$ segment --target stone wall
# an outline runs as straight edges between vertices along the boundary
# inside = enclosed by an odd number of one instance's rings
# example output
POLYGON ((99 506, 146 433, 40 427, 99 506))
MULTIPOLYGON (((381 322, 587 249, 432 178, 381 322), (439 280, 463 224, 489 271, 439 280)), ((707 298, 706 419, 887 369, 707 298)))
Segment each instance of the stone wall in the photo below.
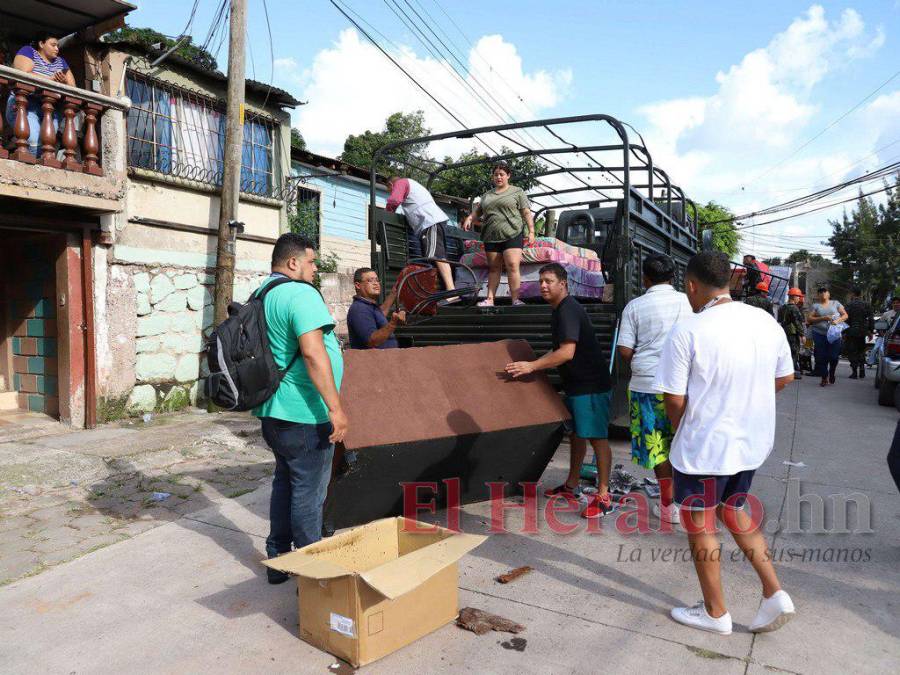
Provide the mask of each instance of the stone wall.
MULTIPOLYGON (((202 398, 203 378, 209 373, 205 361, 205 340, 212 330, 214 275, 204 270, 145 268, 131 267, 131 280, 135 293, 135 311, 137 318, 134 347, 135 357, 135 385, 128 398, 126 408, 129 413, 176 410, 189 404, 194 405, 202 398)), ((239 302, 245 301, 266 275, 236 275, 234 299, 239 302)))
POLYGON ((334 273, 322 274, 320 289, 329 311, 337 323, 336 332, 346 342, 347 333, 346 316, 355 293, 352 273, 342 273, 334 273))

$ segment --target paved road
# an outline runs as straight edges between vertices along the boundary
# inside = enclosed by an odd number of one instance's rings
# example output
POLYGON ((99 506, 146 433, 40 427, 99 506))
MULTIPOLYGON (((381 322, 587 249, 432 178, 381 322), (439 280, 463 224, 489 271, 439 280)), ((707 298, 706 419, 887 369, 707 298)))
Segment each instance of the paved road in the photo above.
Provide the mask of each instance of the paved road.
MULTIPOLYGON (((460 603, 492 611, 527 625, 524 647, 503 633, 476 636, 450 625, 371 666, 366 673, 453 672, 462 669, 499 673, 610 671, 751 673, 778 672, 895 672, 900 656, 900 499, 883 462, 898 416, 894 409, 877 407, 870 381, 847 381, 848 368, 842 364, 838 386, 822 390, 808 377, 780 394, 776 449, 759 473, 753 489, 764 506, 773 549, 784 559, 777 568, 799 611, 797 618, 777 633, 755 636, 746 631, 760 596, 750 564, 730 561, 724 565, 725 588, 737 629, 730 637, 706 634, 672 623, 667 612, 674 603, 692 603, 700 597, 691 564, 681 557, 686 542, 683 533, 626 534, 617 530, 613 520, 605 522, 600 533, 555 534, 544 524, 536 536, 518 533, 523 520, 517 510, 507 514, 508 534, 493 535, 460 564, 460 603), (817 512, 803 506, 797 528, 796 494, 809 503, 823 497, 826 533, 813 533, 817 512), (855 498, 846 528, 835 525, 833 495, 855 498), (503 587, 493 577, 523 563, 536 571, 503 587)), ((234 498, 213 497, 204 509, 0 589, 0 632, 6 645, 3 670, 10 672, 328 672, 335 659, 296 638, 296 599, 290 584, 274 587, 265 584, 259 563, 266 528, 267 488, 234 498)), ((477 533, 487 530, 491 505, 484 503, 464 508, 463 529, 477 533)), ((544 481, 555 484, 563 474, 566 456, 562 449, 546 472, 544 481)), ((616 459, 626 459, 626 447, 615 446, 616 459)), ((723 539, 726 560, 735 547, 723 539)))

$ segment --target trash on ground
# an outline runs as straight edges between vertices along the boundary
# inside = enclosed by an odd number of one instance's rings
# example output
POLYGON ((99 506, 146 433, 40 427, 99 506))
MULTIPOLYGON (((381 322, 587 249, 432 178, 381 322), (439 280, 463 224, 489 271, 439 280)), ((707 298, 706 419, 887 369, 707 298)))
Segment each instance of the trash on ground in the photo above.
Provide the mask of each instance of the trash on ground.
POLYGON ((525 626, 512 621, 498 615, 492 614, 476 608, 467 607, 460 610, 457 625, 478 635, 482 635, 492 630, 502 632, 518 633, 525 630, 525 626))
POLYGON ((620 495, 626 494, 640 487, 641 483, 631 474, 623 469, 623 464, 616 464, 611 472, 609 484, 609 493, 620 495))
POLYGON ((805 463, 801 461, 799 462, 795 462, 786 460, 782 462, 784 465, 796 467, 806 467, 805 463))
POLYGON ((161 502, 166 500, 171 497, 171 493, 165 492, 153 492, 150 497, 150 500, 154 502, 161 502))
POLYGON ((534 569, 529 566, 523 566, 521 567, 515 568, 506 573, 501 575, 496 578, 496 581, 503 584, 506 584, 532 571, 534 569))
POLYGON ((146 424, 151 422, 153 417, 151 413, 144 413, 142 417, 144 423, 146 424))
POLYGON ((659 486, 659 482, 656 478, 644 477, 643 480, 642 488, 647 496, 652 499, 659 498, 661 491, 659 486))
POLYGON ((75 480, 71 480, 73 481, 70 481, 70 486, 77 486, 79 485, 79 481, 75 480))

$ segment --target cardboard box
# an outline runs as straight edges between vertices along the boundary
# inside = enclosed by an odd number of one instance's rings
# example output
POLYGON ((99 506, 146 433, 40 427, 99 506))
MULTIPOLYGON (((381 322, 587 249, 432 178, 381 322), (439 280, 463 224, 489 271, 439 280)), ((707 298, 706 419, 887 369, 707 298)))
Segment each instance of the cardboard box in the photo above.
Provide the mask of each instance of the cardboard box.
POLYGON ((263 561, 268 567, 295 575, 298 581, 300 638, 344 660, 357 667, 375 661, 454 620, 458 613, 458 560, 485 540, 484 536, 459 533, 401 517, 378 520, 349 530, 274 559, 263 561))

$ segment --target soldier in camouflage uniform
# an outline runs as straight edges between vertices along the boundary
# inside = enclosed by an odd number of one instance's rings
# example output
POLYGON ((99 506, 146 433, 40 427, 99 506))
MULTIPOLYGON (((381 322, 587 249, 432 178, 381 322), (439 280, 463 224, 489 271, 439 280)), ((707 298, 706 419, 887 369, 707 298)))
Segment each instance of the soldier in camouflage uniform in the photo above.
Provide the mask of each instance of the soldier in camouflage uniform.
POLYGON ((850 293, 851 298, 846 307, 848 317, 847 322, 848 326, 844 333, 844 346, 852 371, 850 379, 865 378, 866 343, 867 337, 874 332, 874 317, 870 305, 861 298, 861 290, 857 287, 853 287, 850 293))
POLYGON ((745 304, 759 308, 765 311, 774 318, 773 305, 768 296, 769 286, 764 282, 759 282, 751 293, 744 301, 745 304))
POLYGON ((778 320, 786 335, 793 359, 795 370, 795 379, 800 379, 802 375, 799 365, 799 355, 800 347, 806 331, 805 320, 799 306, 803 298, 802 292, 797 288, 791 288, 788 292, 788 303, 780 308, 778 314, 778 320))

